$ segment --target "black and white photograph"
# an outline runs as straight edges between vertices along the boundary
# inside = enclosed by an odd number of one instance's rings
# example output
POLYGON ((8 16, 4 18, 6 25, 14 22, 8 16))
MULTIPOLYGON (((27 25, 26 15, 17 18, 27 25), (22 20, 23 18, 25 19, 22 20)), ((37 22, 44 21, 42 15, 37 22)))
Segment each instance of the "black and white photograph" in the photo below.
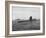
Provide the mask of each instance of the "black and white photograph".
POLYGON ((40 30, 40 7, 28 7, 16 6, 12 6, 12 31, 17 31, 30 30, 40 30))
POLYGON ((43 16, 42 18, 43 14, 43 11, 42 13, 43 7, 39 5, 34 5, 22 4, 10 4, 10 33, 13 34, 17 34, 30 33, 42 33, 43 31, 43 18, 42 20, 43 16))
POLYGON ((40 35, 44 35, 45 33, 45 23, 44 25, 45 21, 45 15, 44 17, 45 13, 44 9, 45 11, 44 3, 40 3, 28 2, 21 2, 17 1, 19 2, 15 1, 11 1, 13 2, 9 1, 7 2, 6 3, 6 9, 5 7, 6 11, 5 9, 6 13, 6 19, 5 17, 6 21, 6 27, 5 25, 6 31, 6 36, 14 36, 12 37, 16 36, 14 37, 23 36, 29 36, 40 35))

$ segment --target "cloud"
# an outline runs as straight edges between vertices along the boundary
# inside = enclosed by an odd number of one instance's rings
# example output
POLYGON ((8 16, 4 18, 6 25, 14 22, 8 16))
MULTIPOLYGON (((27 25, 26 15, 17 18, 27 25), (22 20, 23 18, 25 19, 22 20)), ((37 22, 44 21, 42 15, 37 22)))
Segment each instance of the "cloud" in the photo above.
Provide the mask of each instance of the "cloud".
POLYGON ((34 18, 39 19, 40 17, 40 8, 38 7, 19 7, 15 6, 17 7, 13 7, 13 11, 12 16, 13 20, 18 19, 29 19, 30 15, 31 16, 34 18))

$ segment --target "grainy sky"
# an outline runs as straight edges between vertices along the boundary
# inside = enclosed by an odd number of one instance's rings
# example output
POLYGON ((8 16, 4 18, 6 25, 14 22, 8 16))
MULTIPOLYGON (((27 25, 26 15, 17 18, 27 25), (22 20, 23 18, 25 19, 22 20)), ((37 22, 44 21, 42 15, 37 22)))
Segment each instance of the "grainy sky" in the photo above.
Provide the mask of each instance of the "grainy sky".
POLYGON ((33 20, 34 18, 39 19, 40 17, 40 8, 38 7, 20 7, 16 6, 15 8, 13 5, 13 7, 12 11, 13 9, 12 14, 12 18, 13 20, 18 19, 25 19, 25 20, 30 18, 28 17, 32 16, 33 20))

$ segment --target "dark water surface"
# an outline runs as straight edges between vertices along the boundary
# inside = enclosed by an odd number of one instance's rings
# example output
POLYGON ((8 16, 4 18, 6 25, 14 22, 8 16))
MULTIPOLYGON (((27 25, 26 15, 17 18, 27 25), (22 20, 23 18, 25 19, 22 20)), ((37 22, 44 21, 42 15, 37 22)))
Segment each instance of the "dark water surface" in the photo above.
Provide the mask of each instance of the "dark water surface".
POLYGON ((28 30, 40 30, 40 20, 31 21, 27 20, 28 21, 13 21, 12 24, 12 31, 17 31, 28 30))

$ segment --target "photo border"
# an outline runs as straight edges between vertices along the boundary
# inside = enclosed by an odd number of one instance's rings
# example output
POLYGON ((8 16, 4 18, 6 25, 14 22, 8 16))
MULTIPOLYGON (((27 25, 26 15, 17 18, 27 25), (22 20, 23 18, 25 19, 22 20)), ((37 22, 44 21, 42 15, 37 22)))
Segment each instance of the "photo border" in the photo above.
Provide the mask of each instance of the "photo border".
POLYGON ((10 12, 10 23, 9 21, 10 24, 9 29, 10 27, 9 34, 20 34, 24 33, 22 34, 27 33, 42 33, 43 31, 43 18, 42 20, 43 16, 42 18, 43 15, 43 11, 42 13, 43 7, 44 6, 36 5, 28 5, 24 4, 24 5, 19 4, 19 6, 26 7, 39 7, 40 9, 40 30, 29 30, 17 31, 12 31, 12 7, 17 5, 18 7, 18 4, 10 4, 10 8, 8 9, 10 9, 9 14, 10 12))
POLYGON ((45 35, 45 3, 40 3, 36 2, 38 3, 34 2, 26 2, 14 1, 5 1, 5 37, 14 37, 25 36, 30 36, 41 35, 45 35), (9 14, 10 16, 9 11, 9 4, 16 4, 17 3, 24 4, 35 5, 42 5, 43 7, 43 33, 33 33, 29 34, 31 33, 27 34, 16 34, 18 35, 14 34, 9 34, 9 20, 10 22, 9 18, 9 14))

